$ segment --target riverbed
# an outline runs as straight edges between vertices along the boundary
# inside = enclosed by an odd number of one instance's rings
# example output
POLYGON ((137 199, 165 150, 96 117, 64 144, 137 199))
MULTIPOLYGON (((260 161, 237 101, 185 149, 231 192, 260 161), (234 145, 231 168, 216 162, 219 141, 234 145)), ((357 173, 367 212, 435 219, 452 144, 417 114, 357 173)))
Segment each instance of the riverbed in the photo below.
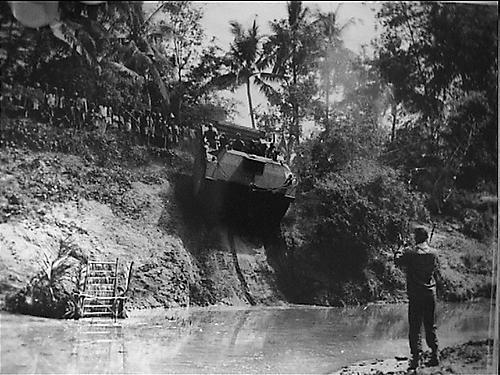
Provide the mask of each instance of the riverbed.
MULTIPOLYGON (((343 366, 359 361, 409 355, 407 340, 407 305, 402 304, 338 308, 309 307, 301 306, 236 308, 222 307, 135 311, 128 319, 115 321, 107 319, 55 320, 0 312, 0 373, 260 373, 333 373, 343 366)), ((488 338, 489 302, 461 304, 440 303, 437 310, 438 336, 442 347, 488 338)))

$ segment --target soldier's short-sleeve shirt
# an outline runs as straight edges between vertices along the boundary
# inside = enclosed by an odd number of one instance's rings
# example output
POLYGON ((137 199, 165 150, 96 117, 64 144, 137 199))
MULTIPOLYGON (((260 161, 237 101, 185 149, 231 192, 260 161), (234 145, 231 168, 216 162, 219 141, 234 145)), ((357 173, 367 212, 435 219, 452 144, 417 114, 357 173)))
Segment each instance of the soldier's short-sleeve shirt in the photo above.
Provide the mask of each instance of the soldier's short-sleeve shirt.
POLYGON ((397 265, 405 268, 407 280, 407 290, 409 297, 417 297, 431 294, 435 294, 436 288, 435 274, 438 267, 438 259, 435 250, 426 243, 422 243, 405 249, 402 254, 396 257, 395 261, 397 265))

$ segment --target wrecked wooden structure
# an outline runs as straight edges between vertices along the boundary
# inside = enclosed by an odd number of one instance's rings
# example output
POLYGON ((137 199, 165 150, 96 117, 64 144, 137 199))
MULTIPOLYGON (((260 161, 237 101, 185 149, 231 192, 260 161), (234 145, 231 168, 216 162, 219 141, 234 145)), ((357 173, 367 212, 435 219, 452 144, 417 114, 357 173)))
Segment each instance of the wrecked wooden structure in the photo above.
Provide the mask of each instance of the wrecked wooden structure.
POLYGON ((126 317, 125 310, 125 304, 128 298, 128 294, 132 273, 133 261, 129 266, 125 283, 120 283, 119 270, 119 258, 114 261, 95 260, 88 261, 83 270, 83 283, 79 295, 79 302, 82 318, 91 317, 110 317, 114 319, 126 317))

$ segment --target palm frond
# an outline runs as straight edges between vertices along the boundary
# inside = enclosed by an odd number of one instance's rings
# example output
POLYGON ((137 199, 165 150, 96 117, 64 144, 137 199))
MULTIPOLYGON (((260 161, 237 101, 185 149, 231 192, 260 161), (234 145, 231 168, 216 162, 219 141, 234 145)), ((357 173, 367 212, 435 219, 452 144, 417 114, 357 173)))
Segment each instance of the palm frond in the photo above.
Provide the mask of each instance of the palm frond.
POLYGON ((259 29, 256 22, 256 19, 254 19, 252 26, 249 30, 248 33, 248 37, 252 39, 257 40, 259 39, 259 29))
POLYGON ((169 4, 166 1, 161 4, 147 16, 147 17, 142 23, 142 27, 146 27, 156 14, 160 11, 167 5, 169 4))
POLYGON ((135 79, 142 80, 143 80, 143 77, 139 74, 131 69, 127 68, 126 66, 121 63, 111 61, 106 63, 109 66, 113 69, 121 73, 123 73, 135 79))
POLYGON ((356 22, 362 21, 362 19, 357 19, 353 17, 350 17, 339 29, 340 33, 344 32, 349 26, 352 26, 356 24, 356 22))
POLYGON ((238 40, 242 38, 243 38, 244 34, 242 25, 238 22, 234 20, 233 20, 229 22, 231 27, 231 32, 237 41, 238 40))
POLYGON ((279 74, 272 73, 266 72, 263 72, 259 73, 259 75, 262 80, 269 82, 279 82, 284 80, 285 78, 283 75, 279 74))
POLYGON ((289 26, 293 29, 297 28, 302 21, 303 21, 307 14, 308 10, 308 8, 302 8, 302 2, 300 1, 290 1, 288 4, 287 8, 288 18, 288 22, 289 26))
POLYGON ((266 97, 272 105, 276 105, 280 103, 280 97, 279 93, 274 87, 267 83, 262 79, 255 75, 254 80, 254 84, 258 87, 260 92, 266 96, 266 97))
POLYGON ((219 89, 231 89, 243 83, 244 82, 241 82, 239 78, 240 78, 236 73, 232 72, 214 78, 213 80, 212 78, 210 85, 219 89))

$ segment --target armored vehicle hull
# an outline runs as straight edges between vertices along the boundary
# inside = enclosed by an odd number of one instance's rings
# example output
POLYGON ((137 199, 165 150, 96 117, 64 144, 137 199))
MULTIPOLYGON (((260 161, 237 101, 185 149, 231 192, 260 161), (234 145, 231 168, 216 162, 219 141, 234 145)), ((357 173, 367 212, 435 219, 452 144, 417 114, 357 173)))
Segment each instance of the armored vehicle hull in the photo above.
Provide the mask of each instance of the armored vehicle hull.
POLYGON ((230 224, 243 225, 247 227, 270 228, 277 226, 295 197, 296 182, 288 166, 281 162, 275 161, 269 158, 231 149, 209 150, 200 143, 200 149, 196 156, 193 176, 195 197, 204 209, 206 217, 215 221, 223 221, 230 224))

